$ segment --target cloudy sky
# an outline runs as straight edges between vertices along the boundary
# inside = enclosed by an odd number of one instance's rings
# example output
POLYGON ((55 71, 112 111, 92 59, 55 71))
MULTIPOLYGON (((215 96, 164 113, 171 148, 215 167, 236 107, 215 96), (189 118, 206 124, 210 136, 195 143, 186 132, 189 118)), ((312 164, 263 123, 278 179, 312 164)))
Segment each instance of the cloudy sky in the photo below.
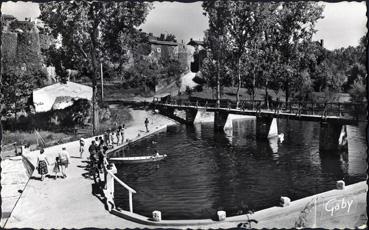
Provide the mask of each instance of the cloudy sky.
MULTIPOLYGON (((367 31, 366 24, 366 7, 365 2, 342 2, 338 3, 324 3, 325 7, 323 14, 325 18, 318 21, 316 28, 318 31, 313 38, 317 40, 323 39, 326 48, 331 50, 337 48, 346 47, 351 45, 356 46, 359 40, 367 31)), ((198 39, 203 39, 203 31, 207 29, 207 19, 202 13, 201 2, 189 3, 165 2, 154 2, 154 8, 149 14, 145 23, 140 27, 147 32, 152 32, 156 35, 163 33, 172 33, 176 35, 178 41, 183 40, 186 44, 191 38, 198 39)), ((37 17, 40 12, 37 3, 23 2, 7 2, 3 4, 3 13, 13 15, 22 20, 26 17, 37 17)))

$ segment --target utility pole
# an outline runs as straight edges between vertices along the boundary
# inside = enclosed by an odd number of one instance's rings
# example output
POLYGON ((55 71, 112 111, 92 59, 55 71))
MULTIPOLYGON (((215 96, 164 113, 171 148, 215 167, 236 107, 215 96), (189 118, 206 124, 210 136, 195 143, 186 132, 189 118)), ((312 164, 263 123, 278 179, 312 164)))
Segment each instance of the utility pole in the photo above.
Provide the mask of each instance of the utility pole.
POLYGON ((100 66, 101 72, 100 70, 101 82, 101 101, 102 103, 104 97, 103 94, 104 96, 103 85, 103 66, 102 62, 100 66))
MULTIPOLYGON (((2 7, 2 1, 0 1, 0 87, 2 87, 2 79, 3 69, 2 54, 2 43, 3 25, 2 7)), ((2 141, 3 130, 2 127, 1 119, 0 120, 0 163, 1 161, 2 141)), ((1 115, 0 114, 0 119, 1 117, 1 115)), ((2 107, 1 104, 0 107, 2 107)))

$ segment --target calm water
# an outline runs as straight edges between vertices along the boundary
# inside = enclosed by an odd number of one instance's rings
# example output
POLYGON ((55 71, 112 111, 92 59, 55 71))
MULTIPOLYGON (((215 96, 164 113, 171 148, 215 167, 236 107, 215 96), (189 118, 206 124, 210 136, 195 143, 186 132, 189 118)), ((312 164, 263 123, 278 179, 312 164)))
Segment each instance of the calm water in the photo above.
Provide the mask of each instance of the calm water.
MULTIPOLYGON (((198 124, 192 127, 180 125, 169 128, 168 132, 161 134, 130 147, 126 151, 126 156, 135 155, 150 155, 155 148, 161 153, 169 156, 161 162, 130 165, 117 165, 118 171, 117 176, 137 191, 133 196, 134 212, 149 216, 155 210, 160 210, 164 219, 210 218, 220 209, 227 211, 227 215, 235 215, 238 211, 248 207, 257 210, 270 207, 278 204, 280 196, 288 196, 293 200, 333 189, 337 180, 344 179, 348 185, 366 179, 366 157, 365 124, 349 128, 349 154, 344 154, 339 157, 326 156, 319 153, 319 123, 281 120, 278 123, 279 132, 285 133, 285 141, 281 144, 271 141, 256 141, 254 137, 255 133, 255 120, 233 121, 233 129, 224 133, 215 133, 212 124, 198 124)), ((115 190, 116 205, 128 211, 128 192, 116 183, 115 190)))

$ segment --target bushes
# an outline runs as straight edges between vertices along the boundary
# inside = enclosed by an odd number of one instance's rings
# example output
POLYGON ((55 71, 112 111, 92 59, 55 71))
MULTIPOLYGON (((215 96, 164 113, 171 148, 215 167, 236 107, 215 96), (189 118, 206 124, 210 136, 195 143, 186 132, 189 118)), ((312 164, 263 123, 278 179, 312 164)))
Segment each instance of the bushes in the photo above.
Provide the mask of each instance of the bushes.
POLYGON ((71 106, 61 110, 54 110, 33 114, 26 116, 23 115, 18 118, 20 119, 8 119, 3 122, 4 129, 9 130, 18 130, 27 131, 35 129, 50 130, 63 130, 67 129, 71 130, 76 126, 81 126, 85 125, 86 121, 90 115, 90 110, 91 106, 89 101, 85 99, 79 99, 73 102, 75 103, 71 106))

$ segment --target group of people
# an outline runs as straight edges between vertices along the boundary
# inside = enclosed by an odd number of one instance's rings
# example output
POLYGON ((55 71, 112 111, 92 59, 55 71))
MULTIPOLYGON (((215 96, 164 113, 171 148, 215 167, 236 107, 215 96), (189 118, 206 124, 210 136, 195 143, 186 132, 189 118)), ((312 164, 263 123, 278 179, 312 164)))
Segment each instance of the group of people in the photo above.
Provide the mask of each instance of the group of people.
POLYGON ((104 144, 105 142, 107 146, 120 145, 121 145, 124 143, 125 137, 125 124, 119 126, 117 130, 111 130, 109 129, 104 133, 103 138, 104 144))
MULTIPOLYGON (((68 152, 65 147, 62 147, 62 149, 57 155, 53 164, 54 164, 53 170, 54 174, 54 179, 57 179, 58 175, 58 173, 62 173, 61 178, 65 178, 67 177, 66 173, 68 166, 70 162, 70 156, 68 152)), ((44 153, 44 149, 41 149, 39 154, 37 158, 37 168, 38 172, 41 176, 41 181, 43 181, 45 177, 49 172, 48 171, 48 167, 51 163, 48 159, 44 153)))
MULTIPOLYGON (((99 172, 102 172, 103 167, 108 164, 106 157, 106 153, 108 149, 115 145, 123 145, 125 138, 125 124, 123 124, 115 130, 108 129, 102 136, 96 137, 94 141, 92 141, 88 149, 90 156, 91 171, 94 176, 94 180, 96 173, 99 177, 99 172)), ((53 171, 55 175, 54 177, 56 180, 58 172, 62 174, 61 178, 67 178, 66 171, 70 162, 70 156, 65 147, 63 147, 61 151, 56 155, 53 171)), ((48 173, 48 167, 50 164, 45 154, 44 153, 44 149, 41 149, 38 157, 37 158, 37 168, 38 172, 41 176, 42 181, 48 173)), ((85 141, 82 137, 79 141, 79 146, 80 158, 82 158, 85 150, 85 141)), ((149 132, 148 126, 150 121, 146 118, 144 122, 146 130, 146 132, 149 132)))
POLYGON ((100 136, 101 137, 96 137, 91 143, 91 144, 88 149, 90 156, 90 172, 92 175, 95 181, 96 181, 96 175, 99 179, 100 177, 100 173, 102 173, 103 168, 107 166, 108 162, 106 157, 106 153, 108 149, 108 141, 104 141, 104 138, 100 136))

